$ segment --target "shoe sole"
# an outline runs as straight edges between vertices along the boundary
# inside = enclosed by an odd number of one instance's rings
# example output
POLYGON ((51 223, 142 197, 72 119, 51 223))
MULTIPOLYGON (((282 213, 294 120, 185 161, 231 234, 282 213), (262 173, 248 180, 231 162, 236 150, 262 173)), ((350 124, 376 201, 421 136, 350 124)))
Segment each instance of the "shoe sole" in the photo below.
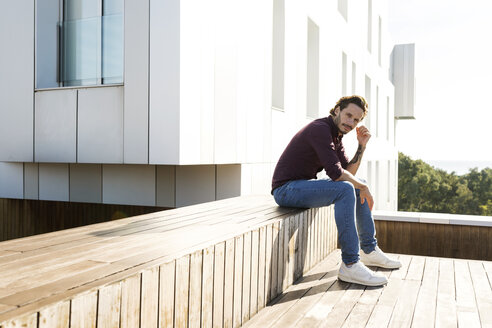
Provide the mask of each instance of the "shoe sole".
POLYGON ((338 275, 338 279, 345 282, 350 283, 354 283, 366 286, 372 286, 370 287, 377 286, 382 286, 387 284, 389 282, 387 281, 378 283, 376 282, 368 282, 356 281, 358 280, 348 278, 338 275))
POLYGON ((381 265, 376 263, 366 262, 362 260, 360 261, 363 263, 367 266, 373 266, 381 268, 390 269, 397 269, 401 268, 402 265, 401 264, 397 266, 381 265))

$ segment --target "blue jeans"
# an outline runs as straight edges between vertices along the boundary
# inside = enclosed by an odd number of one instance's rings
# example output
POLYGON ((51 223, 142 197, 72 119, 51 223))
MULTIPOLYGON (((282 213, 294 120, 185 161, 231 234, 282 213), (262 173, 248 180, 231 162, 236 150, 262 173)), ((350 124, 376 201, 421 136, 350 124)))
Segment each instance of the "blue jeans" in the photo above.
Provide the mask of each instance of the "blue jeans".
POLYGON ((365 253, 369 253, 373 251, 377 245, 377 241, 375 237, 375 227, 372 215, 366 200, 362 205, 360 198, 359 189, 355 189, 352 183, 345 181, 335 181, 328 179, 319 179, 317 180, 299 180, 291 181, 275 189, 273 193, 275 201, 278 205, 288 207, 307 208, 324 207, 335 203, 335 217, 338 233, 338 239, 341 247, 342 255, 342 261, 347 264, 359 261, 359 245, 365 253))

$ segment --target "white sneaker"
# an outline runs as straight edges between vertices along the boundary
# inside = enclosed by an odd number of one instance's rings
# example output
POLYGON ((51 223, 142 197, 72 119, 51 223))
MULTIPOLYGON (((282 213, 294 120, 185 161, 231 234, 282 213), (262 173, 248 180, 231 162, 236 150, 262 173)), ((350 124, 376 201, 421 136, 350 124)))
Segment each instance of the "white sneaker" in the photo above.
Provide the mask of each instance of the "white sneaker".
POLYGON ((390 259, 377 245, 375 250, 368 254, 363 251, 360 252, 360 259, 365 265, 370 266, 375 266, 383 268, 392 269, 396 269, 401 267, 402 265, 400 261, 390 259))
POLYGON ((374 272, 368 268, 361 262, 359 262, 352 264, 351 267, 347 267, 346 264, 342 262, 339 270, 338 277, 340 280, 351 283, 355 283, 368 286, 378 286, 386 284, 388 281, 386 277, 380 274, 374 272))

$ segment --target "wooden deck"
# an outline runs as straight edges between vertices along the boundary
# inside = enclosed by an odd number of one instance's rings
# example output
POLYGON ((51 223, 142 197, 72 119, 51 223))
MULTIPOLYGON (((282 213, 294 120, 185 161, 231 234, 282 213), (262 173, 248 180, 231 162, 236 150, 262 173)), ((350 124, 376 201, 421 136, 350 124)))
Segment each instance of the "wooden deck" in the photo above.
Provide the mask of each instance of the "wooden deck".
POLYGON ((284 291, 296 280, 336 249, 336 232, 332 207, 305 210, 281 208, 276 205, 271 196, 252 196, 231 199, 138 216, 120 220, 8 241, 0 242, 0 327, 191 327, 238 327, 252 317, 272 299, 284 291))
POLYGON ((245 328, 332 327, 345 327, 349 328, 362 327, 413 327, 417 328, 428 327, 492 327, 492 262, 443 258, 402 255, 393 255, 402 261, 403 267, 397 270, 381 270, 389 279, 389 283, 384 287, 365 287, 355 284, 349 284, 337 280, 338 268, 340 264, 340 252, 337 250, 315 267, 244 325, 245 328))

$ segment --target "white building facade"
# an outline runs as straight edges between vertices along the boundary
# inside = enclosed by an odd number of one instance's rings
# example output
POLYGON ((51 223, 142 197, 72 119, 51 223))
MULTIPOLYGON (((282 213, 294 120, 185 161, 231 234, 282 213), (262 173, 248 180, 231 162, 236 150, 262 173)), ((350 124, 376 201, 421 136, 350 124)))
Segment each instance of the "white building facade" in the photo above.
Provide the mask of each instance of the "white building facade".
MULTIPOLYGON (((341 95, 358 94, 365 96, 371 108, 365 123, 373 134, 358 175, 369 182, 376 200, 376 209, 397 210, 397 150, 395 146, 395 88, 389 76, 391 61, 392 46, 387 30, 387 0, 350 1, 282 0, 208 0, 19 0, 0 2, 0 188, 0 198, 32 199, 76 202, 177 207, 246 194, 270 192, 271 178, 278 157, 296 131, 313 119, 326 116, 341 95)), ((351 157, 356 148, 355 135, 349 134, 343 139, 351 157)))

